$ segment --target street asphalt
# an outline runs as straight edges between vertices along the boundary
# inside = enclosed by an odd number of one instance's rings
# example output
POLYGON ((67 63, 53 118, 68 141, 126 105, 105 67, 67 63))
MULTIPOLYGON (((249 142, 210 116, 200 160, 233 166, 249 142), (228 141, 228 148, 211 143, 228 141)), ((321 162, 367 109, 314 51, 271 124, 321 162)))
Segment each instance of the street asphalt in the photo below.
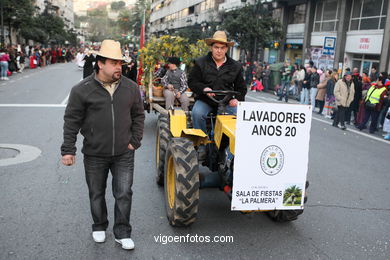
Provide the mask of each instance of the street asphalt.
MULTIPOLYGON (((389 193, 390 175, 389 166, 390 142, 384 142, 381 135, 372 136, 353 130, 342 131, 331 126, 330 121, 314 114, 311 129, 308 178, 310 183, 305 211, 296 221, 289 223, 275 223, 262 213, 243 214, 230 211, 230 202, 223 193, 215 189, 201 189, 198 221, 188 228, 174 228, 169 225, 165 214, 163 190, 155 184, 155 132, 157 115, 152 113, 146 116, 144 137, 141 148, 136 152, 133 204, 131 215, 132 235, 136 248, 132 251, 124 251, 114 240, 112 229, 114 202, 109 183, 107 190, 107 198, 110 224, 105 243, 97 244, 92 240, 88 194, 80 151, 81 145, 81 135, 78 141, 78 152, 75 166, 65 167, 60 162, 60 146, 62 142, 63 117, 66 100, 72 86, 81 80, 82 73, 74 63, 52 65, 41 69, 27 70, 23 73, 12 76, 10 81, 0 81, 0 144, 17 144, 37 147, 41 152, 40 156, 32 161, 6 166, 0 166, 0 259, 208 259, 212 258, 231 259, 390 259, 390 206, 389 193), (193 236, 233 236, 233 243, 163 243, 154 241, 157 236, 188 235, 193 236)), ((253 102, 270 102, 279 103, 272 94, 250 92, 247 100, 253 102)), ((1 159, 12 154, 3 150, 1 159)))

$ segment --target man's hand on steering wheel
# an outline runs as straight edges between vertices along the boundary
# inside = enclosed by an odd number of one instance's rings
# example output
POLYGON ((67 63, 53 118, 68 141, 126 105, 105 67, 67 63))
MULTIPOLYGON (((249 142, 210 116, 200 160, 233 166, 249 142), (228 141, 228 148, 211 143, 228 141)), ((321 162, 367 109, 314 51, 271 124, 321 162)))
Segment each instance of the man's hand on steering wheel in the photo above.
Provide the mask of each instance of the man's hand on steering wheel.
MULTIPOLYGON (((208 87, 207 87, 203 89, 204 92, 211 91, 212 91, 212 89, 208 87)), ((207 93, 208 96, 211 97, 215 96, 215 93, 207 93)))
POLYGON ((233 107, 237 107, 238 105, 238 100, 236 99, 231 99, 229 102, 229 106, 233 107))

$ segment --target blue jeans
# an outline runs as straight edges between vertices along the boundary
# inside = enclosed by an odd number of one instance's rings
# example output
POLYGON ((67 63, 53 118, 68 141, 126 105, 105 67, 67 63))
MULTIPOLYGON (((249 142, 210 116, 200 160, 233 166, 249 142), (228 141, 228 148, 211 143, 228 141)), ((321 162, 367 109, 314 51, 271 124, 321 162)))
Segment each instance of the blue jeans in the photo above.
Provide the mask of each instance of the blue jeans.
POLYGON ((6 61, 2 61, 0 62, 1 72, 1 78, 6 78, 7 76, 8 66, 8 62, 6 61))
POLYGON ((312 111, 315 111, 315 106, 316 102, 315 102, 316 100, 317 88, 311 88, 310 91, 310 98, 312 107, 312 111))
MULTIPOLYGON (((207 115, 211 112, 217 110, 206 103, 200 100, 197 100, 194 105, 192 111, 192 119, 194 128, 203 130, 204 133, 207 133, 206 123, 207 115)), ((226 106, 226 111, 228 114, 235 115, 237 114, 237 107, 226 106)))
POLYGON ((84 163, 87 186, 88 184, 91 211, 94 224, 92 226, 92 231, 104 231, 108 228, 107 209, 105 195, 106 185, 109 171, 111 171, 112 177, 112 191, 115 199, 114 222, 113 230, 116 239, 131 238, 130 214, 132 201, 132 191, 134 164, 134 150, 130 150, 120 156, 106 157, 100 157, 84 155, 84 163))
POLYGON ((305 88, 302 88, 300 102, 300 104, 304 104, 308 105, 309 103, 309 89, 305 88))
POLYGON ((282 80, 281 88, 280 90, 281 96, 280 94, 279 100, 282 100, 284 96, 285 98, 286 103, 288 101, 288 97, 289 91, 290 83, 291 82, 282 80))

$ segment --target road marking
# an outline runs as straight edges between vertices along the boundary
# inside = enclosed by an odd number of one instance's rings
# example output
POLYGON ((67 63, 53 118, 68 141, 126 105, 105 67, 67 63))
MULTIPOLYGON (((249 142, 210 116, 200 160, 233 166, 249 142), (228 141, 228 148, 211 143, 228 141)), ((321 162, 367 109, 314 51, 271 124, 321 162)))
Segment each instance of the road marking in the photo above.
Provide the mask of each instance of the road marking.
MULTIPOLYGON (((345 131, 350 132, 352 132, 356 134, 364 136, 374 140, 379 141, 383 143, 389 144, 389 141, 385 140, 369 134, 349 128, 345 131)), ((328 125, 332 125, 332 122, 327 121, 322 119, 317 118, 313 116, 312 115, 312 119, 326 124, 328 125)), ((246 96, 246 98, 258 101, 267 101, 265 97, 258 98, 250 96, 246 96)), ((277 105, 277 101, 272 103, 276 103, 277 105)))
POLYGON ((61 105, 65 105, 67 102, 69 98, 69 95, 71 94, 68 94, 66 98, 61 102, 61 105))
POLYGON ((0 144, 0 148, 11 149, 17 150, 19 153, 16 157, 3 159, 0 159, 0 166, 5 166, 17 164, 27 162, 34 160, 41 155, 41 150, 35 147, 27 145, 13 144, 0 144))
POLYGON ((55 107, 64 108, 67 106, 64 104, 0 104, 0 107, 35 107, 40 108, 51 107, 55 107))

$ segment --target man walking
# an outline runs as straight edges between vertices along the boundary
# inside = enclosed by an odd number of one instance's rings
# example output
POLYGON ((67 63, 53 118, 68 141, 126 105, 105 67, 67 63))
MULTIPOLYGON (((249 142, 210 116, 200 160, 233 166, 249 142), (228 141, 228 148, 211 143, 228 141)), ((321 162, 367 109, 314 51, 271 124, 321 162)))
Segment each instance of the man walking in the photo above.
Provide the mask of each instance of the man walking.
POLYGON ((109 170, 112 175, 112 187, 115 200, 115 208, 114 231, 115 241, 121 244, 123 249, 134 249, 134 243, 131 238, 130 211, 131 211, 134 156, 135 149, 140 147, 143 133, 144 121, 145 116, 138 86, 133 81, 121 76, 122 55, 119 41, 104 40, 96 57, 95 72, 73 87, 70 94, 64 117, 64 141, 61 147, 62 163, 69 166, 74 164, 76 151, 75 143, 79 131, 84 137, 83 148, 86 179, 89 191, 90 205, 93 220, 92 231, 92 236, 95 242, 100 243, 105 242, 105 231, 108 227, 107 210, 105 198, 106 183, 109 170))

